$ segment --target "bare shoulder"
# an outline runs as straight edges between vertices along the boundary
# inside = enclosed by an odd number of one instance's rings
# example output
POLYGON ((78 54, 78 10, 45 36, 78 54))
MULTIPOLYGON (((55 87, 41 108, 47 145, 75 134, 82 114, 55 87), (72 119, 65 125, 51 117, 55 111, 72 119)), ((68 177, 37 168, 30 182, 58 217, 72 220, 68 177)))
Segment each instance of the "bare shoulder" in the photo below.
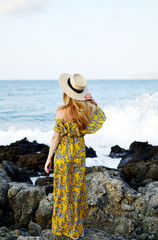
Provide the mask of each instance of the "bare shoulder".
POLYGON ((60 109, 62 110, 57 110, 56 117, 57 119, 64 120, 64 109, 60 109))
POLYGON ((93 114, 96 110, 96 105, 92 104, 92 116, 93 114))

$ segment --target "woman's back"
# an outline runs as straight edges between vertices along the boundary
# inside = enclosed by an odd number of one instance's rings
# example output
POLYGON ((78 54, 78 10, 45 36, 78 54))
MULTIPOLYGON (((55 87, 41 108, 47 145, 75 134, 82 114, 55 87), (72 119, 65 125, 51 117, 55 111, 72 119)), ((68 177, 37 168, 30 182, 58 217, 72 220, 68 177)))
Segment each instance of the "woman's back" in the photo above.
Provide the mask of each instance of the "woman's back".
MULTIPOLYGON (((74 123, 74 122, 78 123, 78 119, 76 119, 76 115, 80 115, 81 120, 83 119, 84 122, 84 118, 87 114, 88 116, 88 120, 90 120, 86 122, 86 126, 90 121, 91 117, 95 111, 96 109, 96 105, 93 104, 89 102, 87 102, 87 104, 86 109, 84 105, 84 109, 81 109, 81 110, 75 107, 76 106, 72 106, 68 105, 66 108, 65 106, 61 107, 57 110, 57 114, 56 118, 60 119, 66 122, 69 122, 74 123)), ((82 104, 86 104, 84 103, 80 103, 82 108, 82 104)))

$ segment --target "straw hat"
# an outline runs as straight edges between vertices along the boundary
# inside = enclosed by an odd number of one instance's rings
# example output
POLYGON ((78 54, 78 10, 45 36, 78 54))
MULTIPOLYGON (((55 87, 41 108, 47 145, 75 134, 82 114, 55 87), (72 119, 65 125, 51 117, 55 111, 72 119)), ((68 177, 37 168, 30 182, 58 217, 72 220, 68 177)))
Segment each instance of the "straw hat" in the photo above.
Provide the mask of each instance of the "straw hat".
POLYGON ((87 100, 85 98, 85 96, 88 92, 87 82, 85 78, 81 75, 77 73, 76 73, 72 75, 65 73, 64 73, 60 75, 59 80, 59 84, 62 90, 70 97, 77 100, 83 101, 87 100))

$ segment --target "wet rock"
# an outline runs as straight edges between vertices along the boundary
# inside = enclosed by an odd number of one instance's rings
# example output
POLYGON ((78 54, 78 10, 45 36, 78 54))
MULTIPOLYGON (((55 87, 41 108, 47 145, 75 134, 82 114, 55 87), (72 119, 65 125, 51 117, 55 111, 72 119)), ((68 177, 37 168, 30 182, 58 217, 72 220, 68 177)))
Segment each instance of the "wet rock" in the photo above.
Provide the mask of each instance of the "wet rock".
POLYGON ((157 181, 158 179, 158 146, 153 146, 149 144, 147 143, 149 142, 133 142, 130 146, 129 151, 123 158, 120 163, 118 167, 118 168, 123 170, 125 174, 125 178, 129 185, 136 189, 141 186, 144 186, 144 181, 157 181))
POLYGON ((124 149, 125 148, 122 148, 117 145, 116 145, 112 147, 111 146, 111 151, 109 155, 109 156, 113 158, 121 158, 125 156, 129 151, 124 149))
POLYGON ((47 148, 48 150, 48 146, 44 144, 40 144, 36 141, 34 140, 33 142, 29 142, 26 137, 25 139, 24 137, 24 139, 14 142, 16 143, 12 143, 11 142, 10 147, 14 147, 12 148, 16 147, 20 149, 20 154, 23 155, 35 153, 37 152, 38 153, 42 151, 43 153, 47 148))
POLYGON ((31 142, 28 141, 27 138, 25 138, 21 140, 11 144, 7 146, 0 146, 0 162, 2 162, 4 160, 12 162, 23 169, 28 171, 32 176, 37 174, 39 172, 44 172, 44 166, 48 153, 49 148, 48 146, 44 144, 40 144, 35 141, 31 142))
POLYGON ((42 177, 38 178, 35 182, 35 186, 36 185, 44 186, 53 184, 53 177, 45 177, 41 178, 42 177))
MULTIPOLYGON (((25 155, 21 155, 16 163, 16 165, 21 167, 26 170, 29 171, 29 172, 31 176, 35 176, 40 173, 42 174, 46 173, 44 171, 44 166, 47 158, 47 154, 41 153, 33 153, 35 154, 25 155)), ((52 170, 51 171, 52 173, 52 170)))
POLYGON ((97 157, 96 152, 93 148, 89 147, 89 149, 86 145, 86 157, 88 157, 92 158, 97 157))
POLYGON ((11 214, 12 218, 11 220, 12 224, 15 223, 20 225, 26 227, 30 221, 34 221, 35 214, 41 200, 45 198, 46 194, 45 189, 41 187, 37 186, 29 185, 31 184, 21 183, 11 182, 9 185, 8 195, 10 211, 10 216, 11 214))

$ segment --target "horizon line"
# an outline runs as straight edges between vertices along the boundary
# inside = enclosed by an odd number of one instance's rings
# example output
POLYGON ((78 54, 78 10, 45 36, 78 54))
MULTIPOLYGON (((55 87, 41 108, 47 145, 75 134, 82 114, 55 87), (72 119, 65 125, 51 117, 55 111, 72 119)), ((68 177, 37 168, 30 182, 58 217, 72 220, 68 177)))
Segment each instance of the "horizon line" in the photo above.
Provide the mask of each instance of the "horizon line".
MULTIPOLYGON (((157 82, 158 78, 156 79, 145 79, 139 78, 141 79, 137 78, 139 79, 116 79, 118 78, 114 79, 109 79, 105 78, 107 79, 85 79, 88 81, 120 81, 118 80, 125 81, 123 80, 128 81, 133 81, 137 80, 135 81, 139 80, 146 81, 144 80, 150 81, 150 80, 154 81, 156 80, 157 82)), ((58 79, 0 79, 0 81, 58 81, 58 79)))

